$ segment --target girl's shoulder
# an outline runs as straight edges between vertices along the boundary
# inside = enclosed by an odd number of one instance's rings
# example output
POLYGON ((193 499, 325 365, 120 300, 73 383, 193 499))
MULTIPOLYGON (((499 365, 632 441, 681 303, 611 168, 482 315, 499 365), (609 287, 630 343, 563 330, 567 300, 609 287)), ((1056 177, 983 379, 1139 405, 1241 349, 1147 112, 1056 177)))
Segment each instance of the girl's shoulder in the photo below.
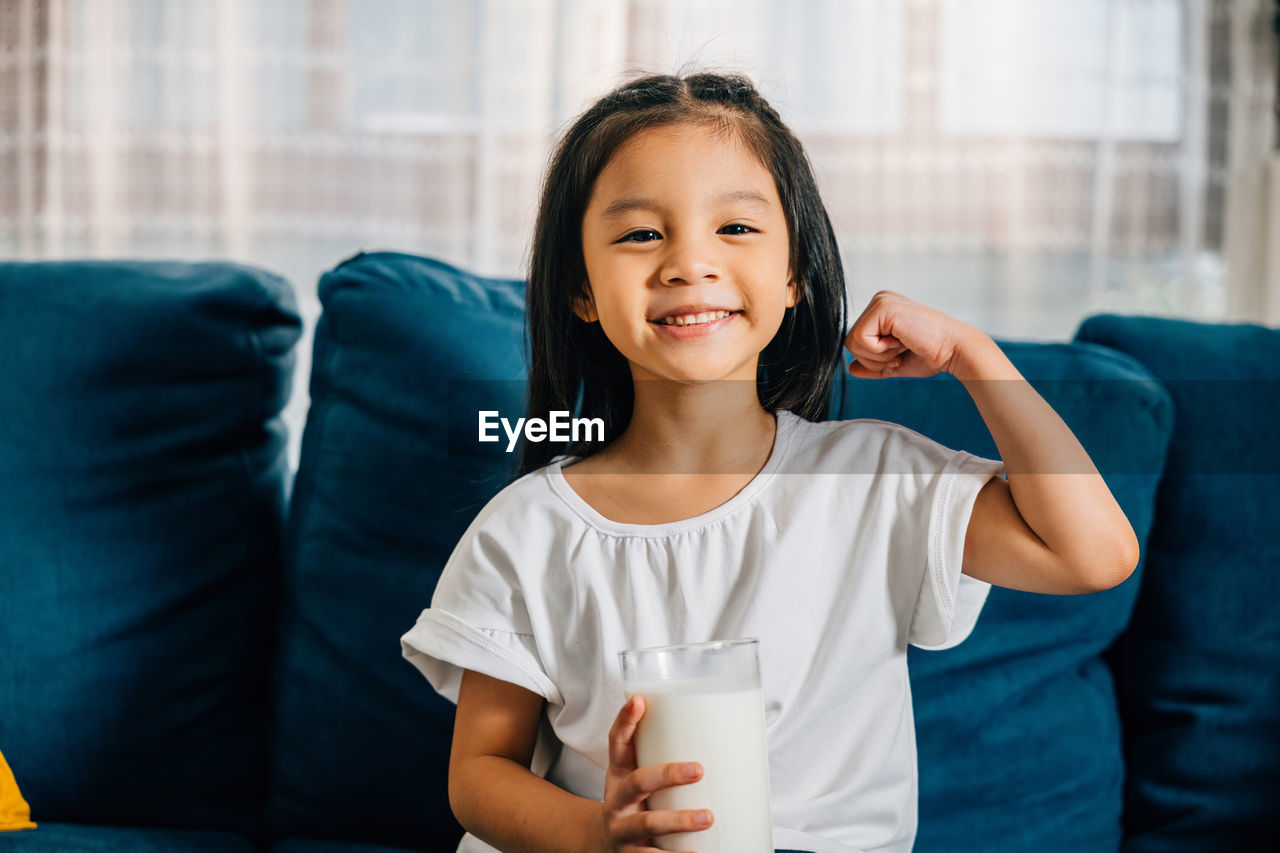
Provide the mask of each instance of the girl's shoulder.
POLYGON ((491 535, 518 540, 536 524, 543 521, 560 509, 562 503, 555 493, 551 483, 552 467, 561 457, 557 457, 553 462, 520 476, 503 487, 487 501, 475 516, 469 527, 469 533, 481 530, 491 535))
POLYGON ((902 424, 875 418, 850 419, 807 422, 799 439, 801 446, 800 458, 809 460, 816 471, 831 473, 915 473, 942 464, 956 452, 921 433, 902 424))
POLYGON ((833 419, 815 422, 807 421, 795 416, 800 425, 798 430, 804 439, 810 441, 842 442, 859 441, 883 441, 893 437, 899 437, 909 441, 930 440, 921 434, 900 424, 884 420, 871 418, 833 419))

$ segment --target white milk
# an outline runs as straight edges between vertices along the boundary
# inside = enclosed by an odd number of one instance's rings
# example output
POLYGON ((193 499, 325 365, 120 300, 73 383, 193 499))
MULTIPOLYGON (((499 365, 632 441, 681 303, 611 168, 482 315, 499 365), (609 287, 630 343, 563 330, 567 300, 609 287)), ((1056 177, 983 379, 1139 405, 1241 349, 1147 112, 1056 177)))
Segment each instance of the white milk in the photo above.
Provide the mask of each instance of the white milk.
POLYGON ((734 691, 697 690, 701 687, 713 687, 710 682, 687 680, 667 683, 626 685, 627 698, 639 693, 647 705, 635 736, 638 766, 697 761, 703 765, 703 776, 697 782, 657 791, 647 798, 649 810, 711 809, 714 819, 712 826, 702 831, 657 836, 654 841, 659 849, 710 853, 773 853, 769 797, 768 760, 762 692, 759 688, 734 691))

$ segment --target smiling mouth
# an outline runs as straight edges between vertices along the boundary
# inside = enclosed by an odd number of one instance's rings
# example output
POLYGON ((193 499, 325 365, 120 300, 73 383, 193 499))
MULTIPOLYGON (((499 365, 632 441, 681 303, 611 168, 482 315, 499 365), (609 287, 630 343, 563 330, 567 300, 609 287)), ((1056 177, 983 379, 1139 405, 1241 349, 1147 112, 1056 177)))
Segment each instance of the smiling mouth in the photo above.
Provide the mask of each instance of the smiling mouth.
POLYGON ((671 316, 658 320, 649 321, 657 325, 684 327, 709 324, 741 312, 722 310, 723 311, 710 312, 694 315, 671 316))

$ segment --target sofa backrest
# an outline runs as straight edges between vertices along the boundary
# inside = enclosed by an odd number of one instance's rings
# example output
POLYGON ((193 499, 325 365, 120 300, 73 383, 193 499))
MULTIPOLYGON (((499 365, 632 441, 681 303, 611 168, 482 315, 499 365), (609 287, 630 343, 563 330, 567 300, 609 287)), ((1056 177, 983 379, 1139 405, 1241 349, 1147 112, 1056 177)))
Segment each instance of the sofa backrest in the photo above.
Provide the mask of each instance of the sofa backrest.
POLYGON ((228 263, 71 261, 0 264, 0 557, 0 741, 36 820, 161 825, 251 831, 258 827, 265 780, 264 720, 286 476, 285 434, 278 416, 288 397, 301 323, 288 282, 264 271, 228 263))
MULTIPOLYGON (((515 455, 475 441, 478 408, 524 415, 523 283, 478 277, 436 261, 391 252, 354 257, 324 277, 312 379, 312 400, 290 518, 269 818, 273 834, 362 839, 435 850, 453 850, 460 833, 449 812, 445 786, 454 706, 441 698, 400 655, 399 638, 429 603, 439 573, 466 525, 514 471, 515 455)), ((1120 731, 1110 674, 1100 657, 1128 620, 1141 572, 1113 591, 1061 599, 995 589, 972 637, 954 650, 912 655, 921 755, 920 851, 1105 849, 1119 844, 1122 775, 1120 731)), ((1095 345, 1006 343, 1005 350, 1081 437, 1144 541, 1171 427, 1171 406, 1162 388, 1135 360, 1095 345)), ((929 380, 861 381, 837 377, 833 417, 886 417, 979 455, 998 456, 964 388, 948 376, 929 380)))
POLYGON ((1146 571, 1133 618, 1113 653, 1126 734, 1125 853, 1274 850, 1280 837, 1280 536, 1280 447, 1275 426, 1280 420, 1280 330, 1249 324, 1209 324, 1170 319, 1102 315, 1086 319, 1076 337, 1133 354, 1161 378, 1175 405, 1175 425, 1166 472, 1160 485, 1146 571))

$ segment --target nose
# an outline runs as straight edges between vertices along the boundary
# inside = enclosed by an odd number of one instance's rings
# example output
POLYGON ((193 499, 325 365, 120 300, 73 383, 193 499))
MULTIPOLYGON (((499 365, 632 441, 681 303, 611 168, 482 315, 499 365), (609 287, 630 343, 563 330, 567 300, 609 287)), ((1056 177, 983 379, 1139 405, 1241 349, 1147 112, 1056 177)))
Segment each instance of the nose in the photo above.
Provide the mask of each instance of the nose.
POLYGON ((692 284, 704 281, 717 281, 721 273, 721 264, 714 246, 711 241, 694 236, 676 237, 672 236, 667 239, 667 251, 660 270, 661 283, 671 285, 692 284))

